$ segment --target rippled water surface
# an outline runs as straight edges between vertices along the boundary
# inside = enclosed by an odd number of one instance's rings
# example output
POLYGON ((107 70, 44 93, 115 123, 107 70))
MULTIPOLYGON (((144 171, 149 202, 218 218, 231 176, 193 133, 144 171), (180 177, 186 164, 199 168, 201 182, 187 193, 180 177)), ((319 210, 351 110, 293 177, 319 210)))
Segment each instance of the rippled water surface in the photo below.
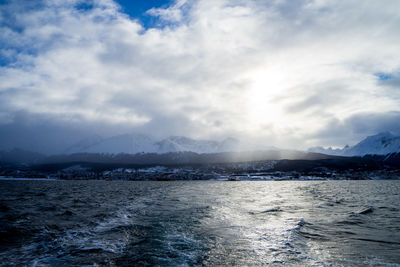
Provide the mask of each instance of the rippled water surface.
POLYGON ((118 182, 96 181, 0 181, 0 265, 5 266, 214 266, 258 266, 262 265, 279 266, 396 266, 400 264, 400 181, 240 182, 118 182))

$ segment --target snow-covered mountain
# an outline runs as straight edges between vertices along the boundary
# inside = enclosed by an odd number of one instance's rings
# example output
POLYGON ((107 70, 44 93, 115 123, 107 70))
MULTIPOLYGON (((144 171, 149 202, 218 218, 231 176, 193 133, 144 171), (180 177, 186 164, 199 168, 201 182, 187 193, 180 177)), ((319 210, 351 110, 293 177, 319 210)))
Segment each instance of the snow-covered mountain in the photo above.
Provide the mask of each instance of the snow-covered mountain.
POLYGON ((330 148, 326 149, 319 147, 311 148, 307 151, 312 152, 327 154, 331 155, 348 156, 361 156, 369 154, 384 155, 392 153, 400 152, 400 136, 396 136, 388 132, 384 132, 376 135, 370 136, 366 138, 357 144, 353 146, 346 146, 342 149, 334 149, 330 148))
POLYGON ((238 151, 239 147, 239 143, 236 139, 228 138, 220 142, 216 141, 202 140, 196 140, 181 136, 172 136, 159 141, 149 136, 141 134, 125 134, 104 139, 95 137, 83 140, 65 151, 69 154, 86 152, 89 153, 107 153, 111 154, 126 153, 130 154, 143 153, 157 153, 180 152, 187 151, 199 153, 213 153, 238 151))
POLYGON ((385 132, 377 135, 371 136, 368 137, 356 145, 345 150, 345 155, 362 155, 371 154, 384 155, 396 152, 400 152, 400 136, 395 136, 389 132, 385 132))
POLYGON ((158 147, 157 153, 163 153, 185 151, 189 151, 199 153, 213 153, 224 152, 237 151, 239 146, 239 142, 235 139, 231 138, 226 139, 220 142, 216 141, 202 140, 196 140, 185 137, 179 136, 172 136, 155 143, 158 147))

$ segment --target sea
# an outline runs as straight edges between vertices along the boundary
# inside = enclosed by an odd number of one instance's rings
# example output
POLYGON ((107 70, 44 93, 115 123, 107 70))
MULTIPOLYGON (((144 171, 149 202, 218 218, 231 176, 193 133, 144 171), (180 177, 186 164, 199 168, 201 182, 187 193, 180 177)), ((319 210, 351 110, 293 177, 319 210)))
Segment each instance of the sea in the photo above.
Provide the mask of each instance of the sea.
POLYGON ((400 266, 400 181, 190 181, 163 182, 143 181, 66 181, 26 180, 18 181, 10 179, 0 181, 0 266, 400 266))

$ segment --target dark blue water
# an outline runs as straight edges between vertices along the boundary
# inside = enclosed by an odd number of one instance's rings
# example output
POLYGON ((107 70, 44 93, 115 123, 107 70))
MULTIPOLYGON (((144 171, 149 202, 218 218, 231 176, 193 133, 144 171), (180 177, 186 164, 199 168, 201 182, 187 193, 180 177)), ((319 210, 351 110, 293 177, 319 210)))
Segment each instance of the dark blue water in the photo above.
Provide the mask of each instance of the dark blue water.
POLYGON ((118 182, 96 181, 0 181, 0 266, 258 266, 262 265, 281 266, 400 266, 400 181, 239 182, 118 182))

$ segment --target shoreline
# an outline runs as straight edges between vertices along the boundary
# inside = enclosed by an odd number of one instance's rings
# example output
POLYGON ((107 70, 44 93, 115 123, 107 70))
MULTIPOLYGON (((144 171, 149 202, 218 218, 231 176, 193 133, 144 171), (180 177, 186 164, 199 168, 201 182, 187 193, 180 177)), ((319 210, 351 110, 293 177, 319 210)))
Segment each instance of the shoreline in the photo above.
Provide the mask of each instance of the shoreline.
POLYGON ((153 179, 134 180, 112 179, 66 179, 44 178, 36 178, 32 177, 28 178, 4 177, 0 177, 0 181, 104 181, 111 182, 115 181, 138 182, 148 181, 151 182, 212 182, 269 182, 292 181, 400 181, 400 178, 394 179, 358 179, 337 179, 318 177, 311 178, 311 177, 304 178, 300 178, 288 179, 277 177, 277 179, 270 178, 266 179, 253 179, 249 178, 243 179, 189 179, 186 180, 182 179, 153 179))

